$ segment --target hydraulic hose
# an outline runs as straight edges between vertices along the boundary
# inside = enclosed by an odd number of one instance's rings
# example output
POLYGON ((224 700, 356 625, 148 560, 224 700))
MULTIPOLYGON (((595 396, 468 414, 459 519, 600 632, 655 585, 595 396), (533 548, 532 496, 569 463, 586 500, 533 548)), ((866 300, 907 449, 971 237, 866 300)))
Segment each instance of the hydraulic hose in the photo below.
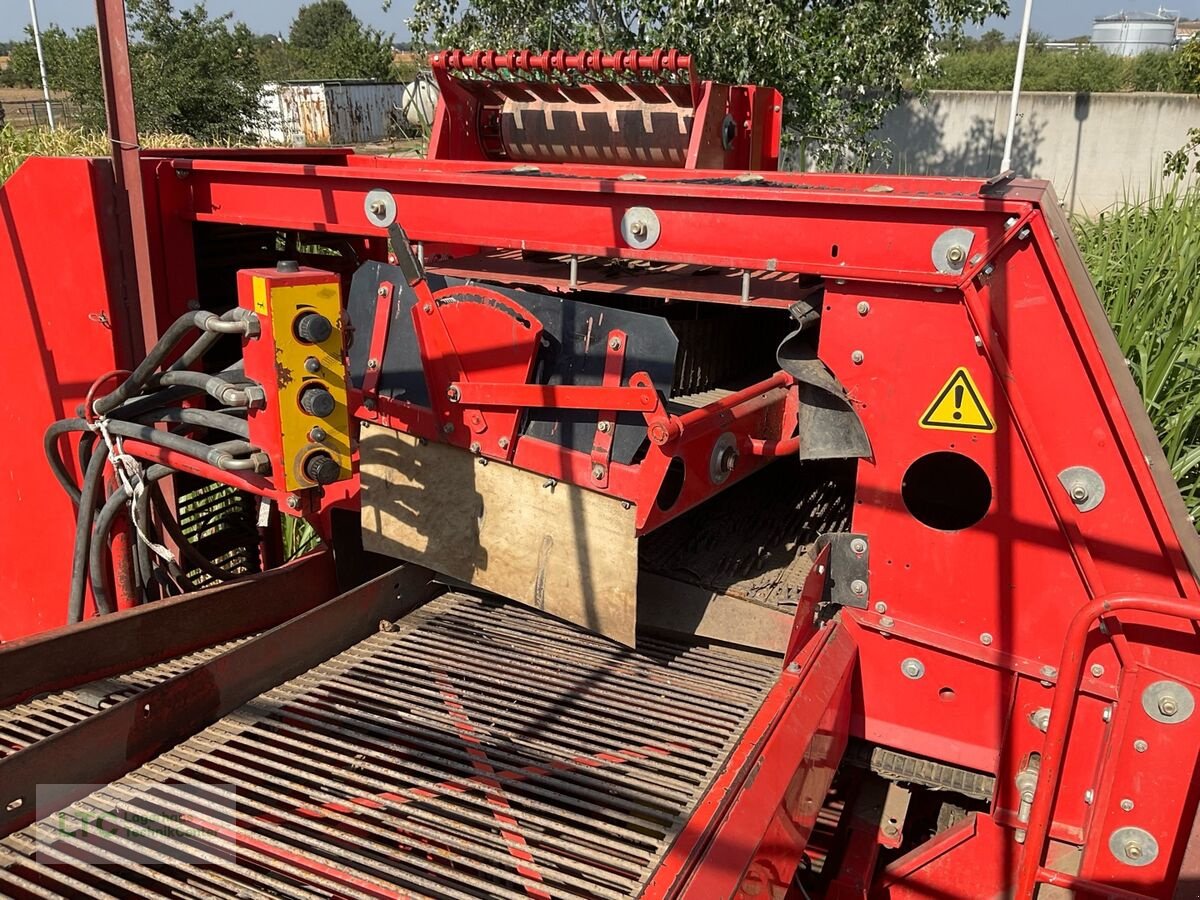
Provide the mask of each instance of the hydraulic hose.
POLYGON ((239 308, 219 316, 206 310, 186 313, 171 324, 158 341, 125 381, 112 392, 95 400, 92 410, 98 415, 105 415, 137 394, 180 342, 192 329, 220 333, 251 333, 256 323, 248 312, 239 308))
MULTIPOLYGON (((142 441, 198 459, 223 470, 236 470, 253 469, 257 464, 256 460, 236 459, 234 453, 254 453, 254 448, 244 441, 228 442, 216 445, 209 445, 183 437, 177 434, 138 423, 109 419, 106 426, 110 434, 142 441)), ((90 431, 88 424, 82 418, 59 420, 47 430, 44 442, 49 449, 47 455, 56 476, 73 497, 77 497, 78 492, 66 471, 54 448, 54 443, 61 434, 73 431, 90 431)))
POLYGON ((196 372, 170 370, 159 375, 154 379, 158 385, 171 386, 178 385, 190 387, 204 392, 226 406, 245 407, 250 405, 256 393, 261 392, 261 388, 255 391, 258 386, 242 382, 234 383, 218 375, 196 372))
POLYGON ((246 421, 226 413, 195 408, 168 408, 147 414, 138 420, 140 424, 151 424, 158 422, 179 423, 206 428, 231 434, 244 439, 249 438, 249 427, 246 421))
POLYGON ((67 622, 74 623, 82 621, 85 595, 88 578, 88 559, 93 519, 103 480, 103 472, 109 456, 108 446, 101 444, 91 457, 84 475, 82 490, 80 496, 72 558, 72 572, 69 593, 67 622))
MULTIPOLYGON (((94 519, 88 554, 92 590, 98 614, 106 614, 114 611, 115 607, 108 596, 105 575, 106 552, 108 548, 108 536, 114 521, 129 499, 129 491, 121 484, 110 496, 94 519)), ((166 466, 156 465, 148 468, 142 476, 147 483, 153 483, 175 471, 166 466)), ((136 534, 130 538, 142 545, 136 534)), ((138 517, 139 523, 144 523, 146 519, 138 517)))

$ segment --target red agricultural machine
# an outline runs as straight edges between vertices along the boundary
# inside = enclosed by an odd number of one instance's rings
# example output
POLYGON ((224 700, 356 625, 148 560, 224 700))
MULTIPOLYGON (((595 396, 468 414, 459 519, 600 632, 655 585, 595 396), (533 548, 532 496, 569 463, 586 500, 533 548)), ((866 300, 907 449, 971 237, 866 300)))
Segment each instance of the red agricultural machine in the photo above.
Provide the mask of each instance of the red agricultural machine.
POLYGON ((777 172, 781 99, 775 90, 703 82, 679 53, 435 53, 441 99, 428 159, 383 159, 336 149, 147 151, 137 148, 118 1, 99 3, 114 159, 30 159, 0 190, 0 278, 10 327, 0 508, 0 892, 7 896, 567 898, 1161 898, 1200 895, 1197 539, 1053 193, 1044 183, 777 172), (320 548, 290 558, 302 522, 322 537, 320 548))

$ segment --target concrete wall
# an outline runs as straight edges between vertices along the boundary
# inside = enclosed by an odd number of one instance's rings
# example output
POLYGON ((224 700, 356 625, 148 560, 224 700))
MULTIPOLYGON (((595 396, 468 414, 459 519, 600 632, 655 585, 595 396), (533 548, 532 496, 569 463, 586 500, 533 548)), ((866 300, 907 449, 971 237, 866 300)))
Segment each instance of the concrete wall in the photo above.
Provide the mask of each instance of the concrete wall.
MULTIPOLYGON (((1106 94, 1030 93, 1021 96, 1012 167, 1020 174, 1050 180, 1064 206, 1070 211, 1093 215, 1129 196, 1143 196, 1160 184, 1164 155, 1186 144, 1189 127, 1200 127, 1200 97, 1154 93, 1106 94)), ((1008 93, 941 91, 931 93, 925 101, 913 100, 890 112, 877 136, 890 140, 895 158, 885 170, 893 173, 985 177, 997 174, 1002 159, 1010 98, 1008 93)))

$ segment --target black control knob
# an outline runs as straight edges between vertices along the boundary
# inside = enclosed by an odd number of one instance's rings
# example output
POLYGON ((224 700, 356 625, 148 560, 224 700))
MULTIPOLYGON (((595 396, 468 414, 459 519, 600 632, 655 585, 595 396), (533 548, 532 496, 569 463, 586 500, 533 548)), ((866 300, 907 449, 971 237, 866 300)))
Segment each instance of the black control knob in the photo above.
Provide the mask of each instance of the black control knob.
POLYGON ((309 343, 320 343, 328 339, 333 334, 333 327, 329 319, 318 313, 308 312, 300 315, 295 321, 295 334, 302 341, 309 343))
POLYGON ((332 414, 336 406, 336 401, 331 392, 322 387, 314 385, 305 388, 301 391, 298 398, 301 409, 310 415, 322 418, 327 417, 332 414))
POLYGON ((320 485, 328 485, 337 480, 340 474, 340 466, 332 457, 324 453, 315 453, 306 460, 304 466, 304 473, 308 479, 320 485))

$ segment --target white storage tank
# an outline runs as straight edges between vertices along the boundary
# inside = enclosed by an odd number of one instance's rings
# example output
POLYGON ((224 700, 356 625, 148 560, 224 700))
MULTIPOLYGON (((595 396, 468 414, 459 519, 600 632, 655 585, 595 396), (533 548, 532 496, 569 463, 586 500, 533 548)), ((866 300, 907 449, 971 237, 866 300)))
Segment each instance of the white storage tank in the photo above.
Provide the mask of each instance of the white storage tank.
POLYGON ((1167 51, 1172 49, 1176 42, 1177 15, 1160 12, 1123 12, 1095 19, 1092 34, 1092 44, 1110 54, 1122 56, 1134 56, 1149 51, 1167 51))

